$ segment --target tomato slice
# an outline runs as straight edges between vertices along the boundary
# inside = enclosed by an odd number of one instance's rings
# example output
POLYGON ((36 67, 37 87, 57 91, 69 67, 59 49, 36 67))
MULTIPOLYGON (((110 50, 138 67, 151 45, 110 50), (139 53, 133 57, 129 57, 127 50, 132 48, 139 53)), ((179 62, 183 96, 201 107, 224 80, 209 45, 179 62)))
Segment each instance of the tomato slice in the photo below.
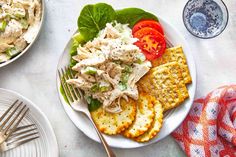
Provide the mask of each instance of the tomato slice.
POLYGON ((160 23, 154 20, 143 20, 141 21, 136 24, 135 25, 132 30, 132 32, 133 34, 139 30, 145 27, 148 27, 156 30, 162 34, 163 36, 164 34, 164 32, 162 27, 160 23))
POLYGON ((140 39, 144 36, 149 35, 153 35, 157 36, 161 35, 158 31, 152 28, 146 27, 143 28, 137 31, 133 34, 134 37, 140 39))
POLYGON ((135 45, 139 47, 142 51, 146 57, 146 59, 150 60, 154 60, 160 57, 164 52, 166 48, 166 44, 164 36, 159 33, 154 35, 152 34, 144 35, 140 40, 135 43, 135 45))

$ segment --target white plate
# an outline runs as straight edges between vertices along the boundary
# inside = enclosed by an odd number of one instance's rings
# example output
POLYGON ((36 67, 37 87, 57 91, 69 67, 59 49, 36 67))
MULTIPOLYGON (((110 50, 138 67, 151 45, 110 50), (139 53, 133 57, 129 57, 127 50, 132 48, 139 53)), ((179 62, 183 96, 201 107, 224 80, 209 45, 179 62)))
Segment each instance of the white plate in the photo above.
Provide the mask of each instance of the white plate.
POLYGON ((9 60, 5 62, 1 63, 0 64, 0 68, 5 66, 13 62, 19 58, 24 54, 30 49, 37 39, 40 33, 42 26, 44 22, 45 14, 45 4, 44 0, 41 0, 42 6, 42 14, 39 28, 37 33, 32 42, 21 52, 16 56, 9 60))
POLYGON ((16 148, 0 154, 1 157, 59 157, 58 145, 57 144, 56 137, 50 124, 48 120, 45 115, 41 112, 39 108, 29 100, 26 98, 12 91, 0 88, 0 114, 1 116, 16 99, 17 99, 21 101, 28 106, 30 110, 28 114, 22 121, 19 125, 23 125, 36 124, 37 128, 38 129, 40 138, 39 138, 16 148))
MULTIPOLYGON (((109 145, 113 147, 122 148, 132 148, 141 147, 159 141, 167 136, 177 128, 182 122, 188 113, 190 109, 193 102, 195 93, 196 85, 196 70, 194 61, 187 43, 183 38, 180 33, 179 33, 169 24, 165 21, 159 17, 160 22, 165 30, 165 34, 168 40, 174 45, 182 45, 186 56, 191 75, 192 79, 192 84, 188 85, 188 90, 190 98, 183 103, 183 104, 176 108, 168 112, 165 116, 163 126, 159 134, 152 140, 146 143, 138 143, 129 139, 123 137, 119 135, 115 136, 110 136, 104 135, 109 145)), ((65 110, 69 117, 78 128, 85 134, 92 139, 96 141, 101 142, 100 141, 95 131, 87 118, 82 114, 76 112, 72 110, 70 106, 66 103, 63 97, 60 92, 60 83, 59 78, 57 73, 57 87, 60 99, 63 105, 65 110)), ((66 47, 58 62, 58 68, 60 68, 68 65, 70 56, 69 55, 69 51, 72 40, 70 40, 66 46, 66 47)))

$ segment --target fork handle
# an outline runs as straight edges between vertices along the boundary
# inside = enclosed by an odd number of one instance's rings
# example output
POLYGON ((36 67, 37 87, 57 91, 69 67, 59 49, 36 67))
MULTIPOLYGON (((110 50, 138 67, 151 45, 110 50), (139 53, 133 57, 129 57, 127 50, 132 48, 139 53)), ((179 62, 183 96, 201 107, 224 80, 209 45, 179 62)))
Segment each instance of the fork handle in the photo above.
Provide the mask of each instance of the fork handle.
POLYGON ((107 143, 103 136, 97 127, 90 115, 87 115, 92 123, 101 141, 103 145, 108 156, 109 157, 116 157, 116 156, 110 147, 107 143))

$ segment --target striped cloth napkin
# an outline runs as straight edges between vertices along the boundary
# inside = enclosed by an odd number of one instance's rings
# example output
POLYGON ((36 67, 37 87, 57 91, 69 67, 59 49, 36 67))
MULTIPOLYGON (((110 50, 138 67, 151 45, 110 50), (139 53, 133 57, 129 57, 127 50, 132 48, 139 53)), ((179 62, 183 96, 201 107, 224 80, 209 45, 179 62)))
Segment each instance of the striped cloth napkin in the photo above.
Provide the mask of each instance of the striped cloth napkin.
POLYGON ((206 97, 195 100, 190 112, 179 128, 176 129, 172 134, 172 135, 176 140, 181 147, 186 153, 187 156, 192 157, 236 157, 236 85, 230 85, 221 87, 208 94, 206 97))

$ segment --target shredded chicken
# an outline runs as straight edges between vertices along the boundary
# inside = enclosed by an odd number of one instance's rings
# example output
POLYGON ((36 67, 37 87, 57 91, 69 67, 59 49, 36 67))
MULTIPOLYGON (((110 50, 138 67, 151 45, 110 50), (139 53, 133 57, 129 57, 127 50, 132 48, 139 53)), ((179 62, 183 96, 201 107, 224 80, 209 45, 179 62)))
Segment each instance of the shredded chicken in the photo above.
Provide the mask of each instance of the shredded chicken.
POLYGON ((81 89, 85 92, 86 96, 90 96, 95 99, 99 100, 103 104, 103 108, 108 112, 116 113, 122 111, 120 104, 120 99, 122 98, 128 101, 128 97, 137 100, 138 98, 138 90, 136 84, 139 80, 141 78, 148 72, 151 67, 151 63, 148 61, 144 61, 146 60, 140 49, 134 44, 138 39, 132 37, 131 29, 126 25, 121 24, 117 23, 108 23, 104 29, 100 31, 98 37, 77 48, 77 55, 72 58, 78 62, 72 69, 77 72, 76 78, 68 80, 67 83, 73 84, 81 89))

